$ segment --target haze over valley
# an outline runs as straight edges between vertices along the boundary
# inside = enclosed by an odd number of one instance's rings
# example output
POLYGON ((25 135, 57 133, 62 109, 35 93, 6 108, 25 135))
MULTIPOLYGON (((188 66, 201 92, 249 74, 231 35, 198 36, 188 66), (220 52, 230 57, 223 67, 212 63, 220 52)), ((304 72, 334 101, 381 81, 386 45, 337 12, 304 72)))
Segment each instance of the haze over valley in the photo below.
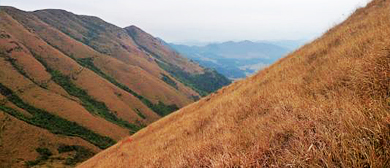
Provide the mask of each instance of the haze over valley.
POLYGON ((127 1, 109 0, 0 0, 0 168, 29 167, 131 168, 136 167, 362 167, 390 167, 390 0, 290 0, 249 0, 245 1, 227 0, 188 0, 184 1, 166 0, 131 0, 127 1))
POLYGON ((241 79, 253 74, 258 71, 265 68, 305 43, 306 40, 285 40, 283 41, 259 41, 261 42, 244 41, 234 42, 232 41, 220 43, 213 43, 201 46, 190 46, 182 44, 168 44, 174 49, 186 57, 197 62, 204 67, 212 68, 232 80, 241 79))

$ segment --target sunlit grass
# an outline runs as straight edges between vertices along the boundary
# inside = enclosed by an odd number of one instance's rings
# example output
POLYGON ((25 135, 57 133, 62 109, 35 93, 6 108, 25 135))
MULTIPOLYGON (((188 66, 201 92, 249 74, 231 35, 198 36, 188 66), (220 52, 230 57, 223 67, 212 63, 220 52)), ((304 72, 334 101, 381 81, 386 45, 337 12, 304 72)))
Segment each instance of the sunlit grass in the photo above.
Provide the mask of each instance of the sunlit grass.
POLYGON ((109 165, 119 167, 389 167, 390 151, 390 42, 390 1, 375 0, 366 8, 357 10, 348 20, 325 33, 322 37, 296 51, 258 74, 243 81, 236 82, 201 100, 170 115, 140 131, 132 137, 133 141, 123 145, 116 145, 96 156, 81 166, 89 167, 93 166, 104 167, 109 165))

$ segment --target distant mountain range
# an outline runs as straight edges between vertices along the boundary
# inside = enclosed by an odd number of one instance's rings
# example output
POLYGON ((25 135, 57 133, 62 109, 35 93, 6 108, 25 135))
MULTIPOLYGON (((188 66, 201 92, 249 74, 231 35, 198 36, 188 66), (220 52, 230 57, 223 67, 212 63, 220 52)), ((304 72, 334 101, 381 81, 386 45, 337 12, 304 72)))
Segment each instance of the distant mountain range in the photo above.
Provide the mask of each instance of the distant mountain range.
POLYGON ((234 42, 232 41, 220 43, 214 43, 203 46, 194 46, 170 43, 169 45, 188 58, 197 62, 202 66, 212 68, 231 79, 243 78, 271 64, 293 50, 302 45, 306 41, 302 40, 286 40, 284 41, 261 41, 257 42, 247 41, 234 42))

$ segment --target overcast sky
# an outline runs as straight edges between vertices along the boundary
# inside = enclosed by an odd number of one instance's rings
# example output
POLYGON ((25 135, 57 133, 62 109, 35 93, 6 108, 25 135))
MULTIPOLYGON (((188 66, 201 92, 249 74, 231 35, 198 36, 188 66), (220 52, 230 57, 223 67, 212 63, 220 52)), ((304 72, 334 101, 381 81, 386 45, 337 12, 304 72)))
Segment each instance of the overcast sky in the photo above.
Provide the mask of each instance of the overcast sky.
POLYGON ((241 40, 274 40, 287 39, 291 40, 302 39, 310 39, 319 35, 337 23, 343 20, 357 8, 365 5, 370 0, 0 0, 0 5, 5 6, 13 6, 20 9, 29 11, 48 8, 63 9, 79 14, 98 16, 106 21, 121 27, 125 27, 131 25, 135 25, 148 32, 169 42, 188 42, 193 41, 208 42, 225 41, 232 40, 236 41, 241 40))

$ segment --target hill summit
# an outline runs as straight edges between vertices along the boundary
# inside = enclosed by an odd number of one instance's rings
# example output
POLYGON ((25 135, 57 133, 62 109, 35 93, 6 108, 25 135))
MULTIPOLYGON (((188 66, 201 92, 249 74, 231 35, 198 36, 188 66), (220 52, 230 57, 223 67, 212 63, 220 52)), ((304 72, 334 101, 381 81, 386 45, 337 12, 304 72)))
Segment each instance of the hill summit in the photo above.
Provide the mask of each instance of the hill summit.
POLYGON ((245 80, 236 82, 154 123, 97 155, 79 166, 83 167, 390 167, 390 20, 390 0, 374 0, 364 8, 359 9, 345 21, 326 32, 323 36, 299 49, 276 63, 245 80))

